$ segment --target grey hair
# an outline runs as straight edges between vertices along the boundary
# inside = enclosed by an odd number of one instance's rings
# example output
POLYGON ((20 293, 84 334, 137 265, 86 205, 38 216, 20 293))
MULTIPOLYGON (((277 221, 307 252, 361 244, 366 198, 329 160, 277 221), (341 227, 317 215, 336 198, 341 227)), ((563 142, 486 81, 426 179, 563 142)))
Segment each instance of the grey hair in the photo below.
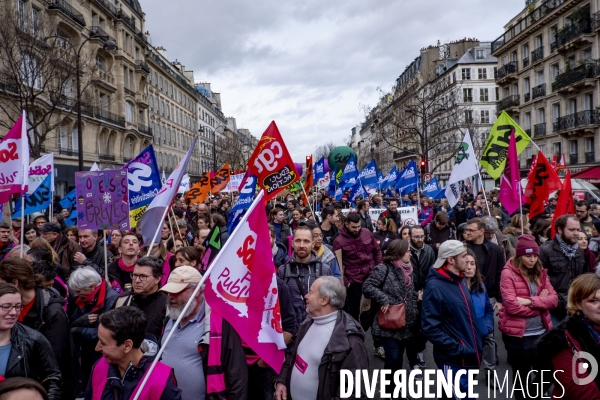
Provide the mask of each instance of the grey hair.
POLYGON ((319 286, 319 295, 322 297, 328 297, 330 305, 338 309, 342 309, 344 305, 346 296, 346 289, 342 283, 340 279, 336 278, 333 276, 322 276, 318 279, 321 279, 321 283, 319 286))
POLYGON ((187 221, 184 219, 178 219, 176 223, 178 228, 187 228, 187 221))
POLYGON ((71 291, 76 291, 88 288, 93 285, 97 286, 102 282, 102 278, 92 267, 88 266, 80 266, 76 268, 71 274, 68 281, 68 285, 71 291))
POLYGON ((498 223, 495 217, 490 216, 486 216, 481 218, 485 225, 485 230, 488 231, 494 231, 498 229, 498 223))
POLYGON ((20 251, 22 246, 23 248, 23 254, 25 255, 31 250, 30 246, 29 246, 25 244, 21 245, 18 245, 11 249, 8 253, 6 257, 7 258, 15 257, 19 257, 20 259, 20 251))

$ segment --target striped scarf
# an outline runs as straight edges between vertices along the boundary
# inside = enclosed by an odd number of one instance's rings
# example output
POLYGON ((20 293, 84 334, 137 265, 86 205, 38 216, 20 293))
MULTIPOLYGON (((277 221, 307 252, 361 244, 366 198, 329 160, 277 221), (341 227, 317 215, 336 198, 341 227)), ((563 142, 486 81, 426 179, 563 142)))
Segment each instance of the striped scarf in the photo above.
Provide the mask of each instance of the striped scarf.
POLYGON ((578 243, 572 244, 574 245, 569 245, 563 241, 563 240, 559 234, 558 233, 555 237, 556 241, 559 245, 562 253, 568 258, 570 259, 575 258, 578 247, 578 243))

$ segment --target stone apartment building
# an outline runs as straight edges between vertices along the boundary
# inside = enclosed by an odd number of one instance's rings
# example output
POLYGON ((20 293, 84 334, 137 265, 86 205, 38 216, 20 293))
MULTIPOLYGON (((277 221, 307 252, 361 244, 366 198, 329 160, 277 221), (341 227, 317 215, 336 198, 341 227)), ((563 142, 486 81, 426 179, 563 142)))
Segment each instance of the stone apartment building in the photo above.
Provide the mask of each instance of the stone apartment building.
MULTIPOLYGON (((382 96, 378 105, 372 109, 363 123, 352 130, 351 141, 357 143, 358 152, 365 158, 360 165, 366 164, 371 158, 375 158, 384 174, 395 165, 400 169, 404 168, 410 160, 415 160, 419 166, 423 161, 422 172, 433 173, 443 186, 449 177, 454 161, 454 156, 467 128, 471 132, 475 145, 481 147, 495 120, 496 86, 494 80, 494 71, 498 61, 491 54, 491 44, 465 38, 461 40, 420 49, 420 54, 399 76, 391 93, 382 96)), ((493 181, 484 179, 486 186, 493 186, 493 181)))
POLYGON ((200 170, 202 175, 212 170, 217 170, 222 167, 217 162, 218 143, 224 140, 228 133, 227 119, 221 110, 221 102, 220 93, 216 93, 212 91, 210 83, 204 82, 196 83, 196 88, 199 94, 196 106, 197 112, 197 121, 199 133, 199 142, 198 140, 200 163, 200 170))
MULTIPOLYGON (((503 34, 492 43, 492 53, 499 61, 496 82, 499 87, 500 99, 497 104, 497 112, 506 111, 531 135, 534 142, 549 160, 564 153, 568 169, 574 172, 597 163, 600 120, 598 105, 600 97, 600 56, 599 52, 600 10, 597 0, 539 0, 526 2, 525 8, 505 25, 503 34)), ((537 149, 531 144, 520 156, 521 175, 525 177, 537 149)))

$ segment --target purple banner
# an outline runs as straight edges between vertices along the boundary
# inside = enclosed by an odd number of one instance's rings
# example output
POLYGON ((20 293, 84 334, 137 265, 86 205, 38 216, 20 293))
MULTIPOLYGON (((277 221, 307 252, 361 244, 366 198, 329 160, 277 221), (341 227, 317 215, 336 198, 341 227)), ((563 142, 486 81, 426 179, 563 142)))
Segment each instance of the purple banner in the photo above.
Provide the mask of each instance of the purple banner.
POLYGON ((126 169, 118 169, 89 172, 75 172, 77 216, 77 229, 127 230, 130 228, 129 217, 128 182, 126 169))

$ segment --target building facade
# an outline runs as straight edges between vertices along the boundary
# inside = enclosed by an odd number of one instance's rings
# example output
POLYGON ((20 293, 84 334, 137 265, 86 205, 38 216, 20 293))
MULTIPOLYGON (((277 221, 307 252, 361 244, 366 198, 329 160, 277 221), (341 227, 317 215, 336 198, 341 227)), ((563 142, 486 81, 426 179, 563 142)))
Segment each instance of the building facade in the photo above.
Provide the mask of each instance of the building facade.
POLYGON ((198 100, 196 105, 199 134, 199 141, 198 145, 199 149, 200 167, 201 175, 213 170, 218 170, 222 165, 218 165, 217 154, 219 150, 217 144, 225 139, 227 135, 227 121, 221 109, 221 105, 220 94, 212 91, 210 83, 203 82, 195 84, 198 94, 198 100))
POLYGON ((531 145, 520 154, 521 175, 525 177, 538 147, 549 160, 565 155, 567 167, 574 172, 597 163, 600 120, 598 105, 600 97, 600 60, 599 48, 600 14, 597 2, 580 0, 527 1, 527 6, 505 25, 504 33, 492 43, 492 54, 498 58, 499 62, 496 78, 500 96, 497 106, 497 112, 506 111, 531 135, 535 145, 531 145))

